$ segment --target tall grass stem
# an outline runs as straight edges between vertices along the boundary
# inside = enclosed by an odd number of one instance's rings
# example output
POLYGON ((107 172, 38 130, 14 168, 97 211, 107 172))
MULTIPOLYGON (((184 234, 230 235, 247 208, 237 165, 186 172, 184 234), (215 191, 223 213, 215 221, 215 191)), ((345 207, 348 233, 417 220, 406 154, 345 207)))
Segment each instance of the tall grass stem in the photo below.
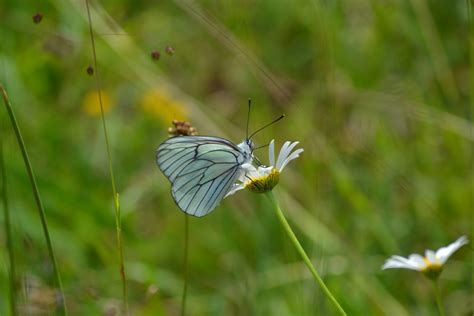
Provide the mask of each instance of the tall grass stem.
POLYGON ((89 4, 89 0, 85 0, 87 11, 88 20, 92 51, 93 56, 94 70, 96 81, 97 92, 100 106, 103 131, 105 139, 109 170, 115 209, 115 217, 117 240, 118 247, 119 267, 122 285, 123 307, 126 315, 129 315, 128 298, 128 293, 125 269, 124 260, 122 238, 122 231, 120 209, 119 196, 116 189, 115 179, 113 170, 110 146, 104 111, 101 90, 101 86, 97 62, 94 34, 92 25, 92 21, 89 4))
POLYGON ((32 167, 29 158, 24 141, 21 134, 14 112, 5 89, 0 84, 0 88, 7 111, 14 131, 18 142, 28 175, 41 221, 41 223, 47 246, 48 252, 52 266, 60 296, 60 307, 63 315, 68 315, 67 310, 66 303, 61 280, 59 271, 53 248, 48 228, 46 216, 44 210, 32 167))
POLYGON ((183 269, 184 278, 183 289, 181 307, 181 316, 185 316, 186 306, 187 291, 188 283, 188 264, 189 242, 189 217, 186 213, 185 216, 185 224, 184 231, 185 229, 184 240, 184 248, 183 269))
POLYGON ((9 260, 9 269, 8 273, 9 281, 9 289, 10 311, 11 315, 14 316, 18 315, 17 311, 16 296, 16 275, 15 256, 13 246, 12 233, 11 226, 9 205, 8 201, 7 182, 6 169, 5 165, 4 152, 4 144, 3 142, 4 136, 2 132, 2 126, 0 126, 0 162, 1 184, 1 193, 3 204, 4 215, 5 233, 6 237, 7 249, 9 260))
POLYGON ((267 191, 265 194, 272 204, 276 214, 285 231, 293 244, 297 251, 300 255, 308 268, 317 284, 319 285, 329 300, 333 303, 340 315, 347 315, 347 314, 327 287, 317 271, 297 238, 279 206, 272 191, 267 191))

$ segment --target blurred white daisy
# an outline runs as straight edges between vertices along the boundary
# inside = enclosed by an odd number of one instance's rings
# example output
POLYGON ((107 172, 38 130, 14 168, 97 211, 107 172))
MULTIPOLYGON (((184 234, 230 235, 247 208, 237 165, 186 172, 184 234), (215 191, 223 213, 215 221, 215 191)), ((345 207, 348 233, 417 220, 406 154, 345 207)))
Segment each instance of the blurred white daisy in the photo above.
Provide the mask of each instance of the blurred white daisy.
POLYGON ((434 279, 438 277, 442 270, 443 266, 450 256, 461 247, 469 242, 466 236, 462 236, 448 246, 440 248, 436 251, 430 250, 425 250, 425 257, 418 254, 412 254, 407 258, 395 255, 388 259, 386 261, 382 268, 382 269, 401 268, 419 271, 423 273, 430 278, 434 279))
POLYGON ((274 140, 272 140, 269 145, 269 160, 270 166, 260 166, 256 167, 250 164, 242 167, 244 171, 239 178, 237 183, 232 188, 227 195, 231 195, 240 190, 246 188, 257 193, 263 193, 273 189, 278 183, 280 174, 289 162, 299 157, 299 156, 304 150, 301 148, 294 150, 299 142, 294 142, 286 141, 283 145, 277 158, 275 161, 275 149, 274 140))

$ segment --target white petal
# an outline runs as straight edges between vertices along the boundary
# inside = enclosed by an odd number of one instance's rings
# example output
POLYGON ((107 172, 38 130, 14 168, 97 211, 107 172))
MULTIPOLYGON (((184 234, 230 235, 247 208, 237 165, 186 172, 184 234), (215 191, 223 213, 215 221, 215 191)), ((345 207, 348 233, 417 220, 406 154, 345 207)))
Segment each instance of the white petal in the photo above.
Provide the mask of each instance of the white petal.
POLYGON ((417 267, 418 270, 421 270, 425 268, 426 267, 426 263, 424 257, 418 254, 411 254, 408 258, 408 259, 413 266, 417 267))
POLYGON ((290 142, 288 141, 286 141, 281 148, 278 156, 276 164, 274 165, 278 170, 279 168, 279 167, 282 163, 285 158, 286 160, 287 153, 286 155, 287 149, 287 148, 290 144, 290 142))
POLYGON ((251 164, 253 163, 245 163, 241 165, 241 169, 244 170, 253 169, 251 168, 255 169, 255 167, 251 164))
POLYGON ((246 173, 256 172, 257 170, 257 168, 253 165, 250 163, 246 163, 241 166, 241 170, 246 173))
POLYGON ((426 250, 425 252, 425 256, 426 260, 427 260, 431 263, 441 263, 437 260, 435 252, 432 250, 426 250))
POLYGON ((247 180, 248 182, 248 177, 250 177, 250 175, 255 174, 257 171, 255 167, 250 163, 246 163, 241 166, 240 172, 239 176, 237 180, 238 181, 245 183, 247 180))
POLYGON ((260 177, 261 175, 260 166, 258 169, 253 166, 252 167, 252 168, 247 169, 247 171, 244 177, 245 178, 243 182, 250 182, 252 178, 260 177))
POLYGON ((290 154, 287 158, 282 164, 282 165, 279 169, 280 173, 284 168, 290 161, 295 159, 299 157, 300 153, 301 153, 305 150, 301 149, 299 149, 290 154))
POLYGON ((265 176, 269 175, 274 168, 273 166, 268 167, 264 167, 260 166, 261 167, 258 167, 256 176, 253 177, 261 176, 265 176))
POLYGON ((288 141, 286 142, 285 142, 280 151, 279 155, 278 160, 275 166, 279 171, 284 162, 290 154, 292 149, 295 147, 298 142, 292 143, 288 141))
POLYGON ((451 255, 461 247, 469 242, 466 236, 461 236, 461 237, 456 240, 456 241, 445 247, 443 247, 436 251, 436 258, 440 260, 441 264, 444 264, 451 255))
POLYGON ((411 261, 406 258, 399 256, 392 256, 391 258, 387 259, 382 267, 382 269, 398 268, 402 268, 414 270, 418 270, 420 269, 411 262, 411 261))
POLYGON ((297 141, 293 142, 288 146, 285 159, 289 157, 287 156, 290 156, 291 152, 299 143, 300 142, 297 141))
POLYGON ((385 265, 384 266, 384 267, 389 268, 403 268, 415 270, 418 270, 418 267, 415 265, 408 259, 400 256, 395 255, 393 256, 387 260, 385 265))
POLYGON ((289 154, 295 147, 296 146, 299 144, 299 141, 296 141, 292 143, 291 144, 288 148, 288 152, 287 157, 289 154))
POLYGON ((224 198, 228 197, 228 196, 232 195, 238 191, 244 189, 245 185, 242 183, 235 183, 237 184, 233 184, 233 185, 228 193, 226 194, 224 198))
POLYGON ((275 166, 275 158, 274 149, 275 145, 274 144, 274 140, 272 139, 269 145, 269 160, 270 166, 275 166))

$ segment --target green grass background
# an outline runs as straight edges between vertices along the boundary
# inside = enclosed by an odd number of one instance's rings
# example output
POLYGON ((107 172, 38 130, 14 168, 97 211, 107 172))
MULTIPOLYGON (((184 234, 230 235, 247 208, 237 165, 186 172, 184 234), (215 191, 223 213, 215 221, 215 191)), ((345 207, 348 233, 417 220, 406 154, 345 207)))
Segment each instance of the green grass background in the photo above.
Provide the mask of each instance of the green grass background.
MULTIPOLYGON (((469 1, 418 0, 352 1, 295 0, 229 1, 158 1, 107 0, 91 2, 101 83, 110 105, 106 115, 111 143, 113 166, 122 209, 123 239, 131 310, 134 315, 179 315, 181 299, 184 217, 171 199, 169 184, 154 162, 155 148, 166 139, 170 118, 183 115, 204 135, 218 135, 239 142, 244 138, 248 98, 252 97, 251 131, 284 112, 288 117, 255 137, 258 145, 274 139, 279 147, 285 140, 299 140, 305 152, 284 171, 275 192, 296 233, 331 290, 350 315, 436 315, 436 308, 431 284, 422 275, 406 270, 379 270, 385 259, 393 254, 405 255, 446 245, 464 233, 472 240, 473 218, 473 154, 472 67, 469 60, 474 47, 470 24, 471 6, 469 1), (143 107, 143 100, 152 93, 160 95, 143 107), (162 52, 159 61, 150 58, 153 49, 162 52), (169 44, 176 52, 170 57, 163 50, 169 44)), ((86 96, 96 90, 95 78, 87 75, 86 67, 93 62, 84 0, 30 1, 3 0, 0 4, 0 81, 7 89, 25 139, 43 201, 71 315, 112 315, 120 305, 121 291, 113 204, 101 118, 85 111, 86 96), (37 11, 45 15, 42 22, 34 25, 32 17, 37 11)), ((265 197, 244 191, 226 199, 210 216, 190 219, 190 233, 188 315, 333 315, 335 310, 317 287, 282 230, 265 197)), ((24 165, 3 105, 0 120, 4 143, 19 289, 17 296, 25 315, 50 315, 54 280, 40 224, 24 165)), ((446 266, 440 281, 448 316, 473 314, 473 252, 470 244, 456 253, 446 266)), ((0 233, 0 315, 8 314, 8 260, 3 224, 0 233)), ((256 153, 265 163, 266 148, 256 153)))

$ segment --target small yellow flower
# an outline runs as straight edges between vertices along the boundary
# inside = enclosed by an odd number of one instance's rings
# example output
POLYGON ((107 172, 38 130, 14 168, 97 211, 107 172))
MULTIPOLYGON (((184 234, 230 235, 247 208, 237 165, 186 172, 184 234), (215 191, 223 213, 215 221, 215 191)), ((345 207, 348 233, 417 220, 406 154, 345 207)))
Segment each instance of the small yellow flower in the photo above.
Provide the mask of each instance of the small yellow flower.
MULTIPOLYGON (((100 105, 98 94, 96 90, 92 90, 87 92, 83 99, 82 106, 82 110, 87 114, 91 116, 97 116, 101 114, 101 110, 100 105)), ((111 100, 110 95, 105 91, 101 90, 101 96, 104 113, 107 113, 114 105, 111 100)))
POLYGON ((167 123, 175 119, 179 121, 185 121, 186 119, 187 110, 184 104, 178 102, 171 97, 165 90, 157 89, 153 89, 146 92, 143 97, 140 104, 143 111, 156 117, 162 121, 163 123, 167 123))
POLYGON ((462 246, 468 243, 467 237, 462 236, 448 246, 440 248, 436 252, 432 250, 425 250, 425 257, 418 254, 412 254, 407 258, 395 255, 388 259, 386 261, 382 268, 383 269, 398 268, 402 268, 414 270, 422 272, 426 276, 431 279, 436 279, 442 271, 443 266, 450 256, 462 246))
POLYGON ((279 180, 280 174, 287 164, 292 160, 296 159, 304 150, 300 148, 294 151, 293 150, 298 144, 300 142, 285 142, 281 149, 277 160, 275 160, 274 149, 274 140, 272 140, 269 145, 269 159, 270 165, 269 167, 263 166, 258 166, 257 168, 250 164, 246 164, 242 166, 243 171, 236 184, 231 189, 227 196, 233 194, 237 191, 246 188, 255 193, 264 193, 273 189, 278 184, 279 180))

